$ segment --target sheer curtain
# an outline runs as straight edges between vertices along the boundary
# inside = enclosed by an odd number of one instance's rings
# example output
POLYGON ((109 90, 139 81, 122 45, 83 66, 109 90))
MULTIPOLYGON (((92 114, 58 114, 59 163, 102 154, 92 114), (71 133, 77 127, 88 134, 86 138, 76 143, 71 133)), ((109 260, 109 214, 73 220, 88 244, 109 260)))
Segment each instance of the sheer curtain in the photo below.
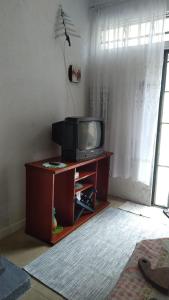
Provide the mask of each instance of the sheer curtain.
POLYGON ((92 10, 92 25, 91 40, 90 63, 90 109, 93 115, 97 116, 101 116, 105 119, 106 127, 106 140, 105 147, 114 153, 111 169, 112 178, 110 184, 110 189, 113 194, 139 202, 150 204, 155 145, 159 103, 164 47, 166 4, 165 0, 152 0, 134 1, 130 0, 122 3, 112 5, 108 7, 104 6, 92 10))

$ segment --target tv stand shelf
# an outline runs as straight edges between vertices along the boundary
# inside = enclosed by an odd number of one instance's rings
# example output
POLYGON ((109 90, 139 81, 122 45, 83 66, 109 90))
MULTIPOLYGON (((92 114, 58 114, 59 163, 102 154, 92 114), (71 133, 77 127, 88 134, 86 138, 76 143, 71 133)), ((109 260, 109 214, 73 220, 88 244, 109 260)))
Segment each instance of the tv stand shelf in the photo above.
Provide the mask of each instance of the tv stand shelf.
POLYGON ((86 184, 82 184, 84 185, 80 188, 75 188, 75 195, 77 192, 81 192, 93 187, 93 184, 89 183, 84 183, 86 184))
POLYGON ((79 181, 80 180, 84 179, 88 177, 96 174, 96 170, 95 172, 91 172, 83 171, 82 173, 81 171, 78 178, 75 178, 75 182, 79 181))
POLYGON ((47 168, 43 166, 43 162, 57 161, 61 161, 60 157, 51 158, 35 162, 25 164, 26 170, 26 233, 27 233, 47 242, 54 244, 63 238, 103 209, 109 204, 107 199, 109 172, 109 164, 112 153, 106 152, 103 154, 95 158, 83 161, 73 162, 66 162, 66 167, 62 168, 47 168), (80 192, 84 193, 92 189, 98 192, 92 196, 92 206, 95 212, 87 211, 76 220, 75 219, 77 212, 75 202, 76 193, 80 192), (63 231, 57 234, 53 234, 52 229, 52 216, 55 207, 57 223, 63 226, 63 231), (76 173, 78 173, 78 178, 74 178, 76 173), (80 183, 82 186, 75 188, 80 183))

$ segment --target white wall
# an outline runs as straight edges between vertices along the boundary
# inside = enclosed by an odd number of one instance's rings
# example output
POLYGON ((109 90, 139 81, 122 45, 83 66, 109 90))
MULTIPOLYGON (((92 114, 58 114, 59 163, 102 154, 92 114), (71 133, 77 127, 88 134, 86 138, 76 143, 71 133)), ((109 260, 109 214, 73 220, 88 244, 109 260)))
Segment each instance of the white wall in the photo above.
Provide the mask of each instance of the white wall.
POLYGON ((86 110, 86 78, 85 80, 88 50, 88 1, 80 0, 62 0, 63 8, 70 16, 77 29, 81 32, 82 39, 72 39, 73 45, 70 49, 66 43, 66 61, 72 63, 80 63, 82 70, 82 79, 81 83, 77 85, 67 84, 66 74, 62 50, 64 49, 64 38, 57 40, 54 39, 54 26, 59 0, 1 0, 0 3, 0 237, 8 234, 23 225, 25 216, 25 172, 24 163, 30 161, 42 159, 56 154, 57 148, 50 139, 51 123, 60 120, 69 115, 84 115, 86 110))

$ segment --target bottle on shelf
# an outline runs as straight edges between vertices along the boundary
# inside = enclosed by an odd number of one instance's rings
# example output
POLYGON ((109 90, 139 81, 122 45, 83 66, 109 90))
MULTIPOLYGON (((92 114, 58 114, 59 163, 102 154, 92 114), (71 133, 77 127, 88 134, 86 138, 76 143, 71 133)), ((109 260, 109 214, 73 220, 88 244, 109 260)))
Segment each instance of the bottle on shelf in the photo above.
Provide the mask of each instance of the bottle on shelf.
POLYGON ((52 231, 53 235, 56 235, 62 232, 63 231, 63 227, 64 226, 58 225, 56 218, 56 210, 57 209, 53 208, 53 212, 52 225, 52 231))
POLYGON ((54 207, 53 209, 53 214, 52 225, 52 229, 54 232, 57 227, 56 213, 56 209, 54 207))

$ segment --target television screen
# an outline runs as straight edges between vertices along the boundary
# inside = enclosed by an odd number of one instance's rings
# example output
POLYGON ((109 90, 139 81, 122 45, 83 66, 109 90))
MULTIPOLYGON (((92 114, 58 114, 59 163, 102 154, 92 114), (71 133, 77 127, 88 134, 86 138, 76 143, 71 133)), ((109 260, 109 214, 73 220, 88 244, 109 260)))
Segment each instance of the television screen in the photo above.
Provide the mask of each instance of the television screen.
POLYGON ((98 121, 82 121, 79 123, 78 140, 78 146, 80 150, 88 150, 92 149, 97 148, 100 146, 101 140, 101 123, 98 121))

